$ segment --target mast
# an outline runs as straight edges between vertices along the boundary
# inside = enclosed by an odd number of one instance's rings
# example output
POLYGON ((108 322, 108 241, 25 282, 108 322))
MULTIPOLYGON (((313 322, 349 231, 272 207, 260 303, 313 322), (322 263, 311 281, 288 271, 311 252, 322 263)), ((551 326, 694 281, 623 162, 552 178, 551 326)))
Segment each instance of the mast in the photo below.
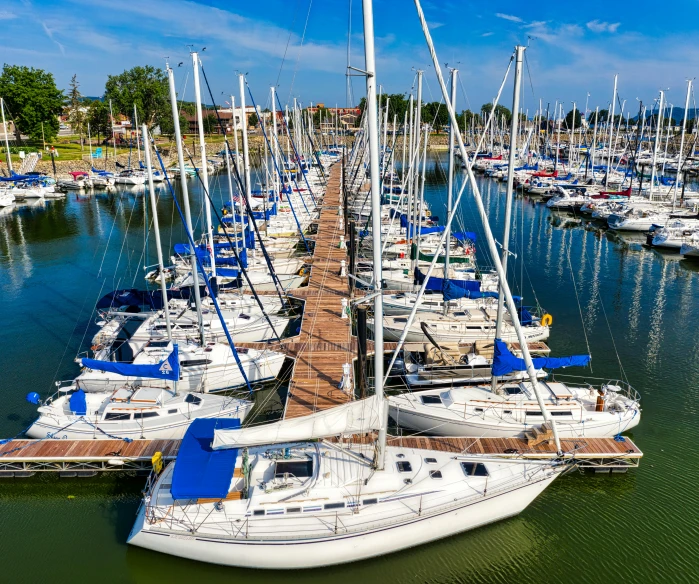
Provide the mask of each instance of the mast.
POLYGON ((676 204, 677 190, 679 180, 682 175, 682 159, 685 137, 686 127, 691 89, 692 87, 692 81, 690 78, 687 82, 687 91, 684 112, 679 153, 678 158, 676 178, 674 187, 673 198, 673 212, 676 204))
MULTIPOLYGON (((243 157, 245 184, 245 191, 244 195, 249 205, 251 205, 251 188, 250 163, 248 146, 247 125, 245 99, 245 79, 243 74, 239 74, 239 87, 241 103, 241 125, 243 148, 243 157)), ((242 212, 241 214, 241 223, 242 221, 242 212)), ((244 222, 243 224, 243 232, 244 230, 244 222)))
POLYGON ((612 149, 614 124, 615 109, 616 103, 617 85, 618 75, 614 75, 614 80, 613 97, 611 107, 611 121, 609 137, 609 144, 607 166, 607 170, 605 174, 605 189, 609 188, 608 187, 608 181, 612 163, 613 155, 612 149))
MULTIPOLYGON (((169 82, 170 97, 174 128, 180 174, 180 182, 184 207, 186 227, 193 240, 193 232, 189 199, 181 134, 179 123, 179 114, 175 86, 174 71, 166 64, 169 82)), ((192 284, 195 300, 200 338, 202 346, 205 344, 205 337, 203 319, 202 314, 197 261, 193 245, 190 245, 190 257, 192 273, 192 284)))
MULTIPOLYGON (((111 126, 113 142, 114 155, 115 163, 116 163, 117 156, 116 145, 116 140, 114 128, 114 122, 112 110, 112 103, 111 99, 109 100, 110 116, 111 126)), ((179 120, 179 118, 176 119, 179 120)))
POLYGON ((234 236, 234 243, 236 252, 239 252, 239 241, 237 235, 236 221, 235 219, 236 211, 234 197, 234 191, 232 182, 231 163, 231 154, 227 138, 224 142, 224 145, 226 157, 226 168, 228 185, 231 208, 231 225, 234 236))
POLYGON ((88 140, 89 149, 90 153, 90 157, 91 171, 94 166, 93 155, 91 140, 90 123, 89 125, 89 121, 87 124, 88 140))
MULTIPOLYGON (((156 199, 153 178, 153 173, 150 149, 150 140, 144 140, 144 156, 146 161, 148 184, 156 245, 160 278, 160 282, 168 340, 172 343, 172 331, 169 311, 166 279, 164 269, 164 263, 159 228, 159 224, 156 199)), ((142 130, 142 137, 147 137, 148 133, 147 126, 143 123, 142 130)))
POLYGON ((2 113, 2 121, 4 130, 4 134, 6 149, 8 170, 11 176, 13 172, 8 136, 7 127, 4 111, 4 99, 0 97, 0 110, 2 113))
POLYGON ((366 106, 369 141, 372 216, 374 287, 374 307, 375 383, 375 393, 384 410, 383 421, 379 430, 376 458, 376 466, 380 471, 384 468, 387 433, 387 423, 388 409, 383 400, 384 395, 383 384, 384 355, 383 336, 383 298, 381 290, 382 275, 381 240, 381 203, 379 163, 379 141, 377 119, 376 82, 374 43, 373 12, 372 0, 362 0, 363 12, 366 79, 366 89, 367 95, 366 106))
POLYGON ((652 201, 654 185, 656 176, 656 163, 659 145, 663 117, 664 99, 664 91, 660 91, 658 115, 656 117, 656 132, 652 158, 651 181, 649 195, 649 201, 652 201))
POLYGON ((416 259, 411 262, 411 275, 414 279, 415 270, 418 265, 417 257, 419 257, 420 245, 420 240, 415 231, 415 220, 422 215, 422 209, 418 209, 419 181, 420 175, 419 168, 420 160, 419 149, 422 131, 421 116, 422 86, 423 70, 417 70, 418 80, 415 126, 415 147, 414 154, 416 162, 416 168, 413 176, 414 184, 412 203, 413 203, 412 216, 408 223, 409 235, 412 233, 412 237, 415 241, 416 247, 416 259))
MULTIPOLYGON (((240 177, 241 175, 239 167, 239 150, 237 117, 235 111, 235 97, 231 93, 231 98, 232 118, 234 131, 235 157, 233 161, 237 176, 240 177)), ((240 245, 238 233, 238 225, 235 216, 235 205, 232 205, 233 225, 236 244, 236 250, 240 252, 240 245)), ((242 200, 240 201, 241 211, 241 232, 244 231, 243 225, 242 200)), ((239 192, 241 198, 244 194, 239 192)))
MULTIPOLYGON (((506 202, 501 262, 502 266, 502 273, 499 288, 495 338, 499 339, 501 335, 504 310, 503 280, 506 280, 509 251, 510 229, 513 199, 513 189, 515 158, 515 154, 517 146, 517 135, 519 124, 519 115, 513 113, 511 124, 510 144, 508 166, 506 194, 506 202)), ((513 96, 513 111, 518 113, 520 100, 522 65, 525 46, 516 46, 516 63, 513 96)), ((491 376, 491 386, 494 391, 497 386, 497 376, 491 376)), ((517 318, 513 313, 512 318, 517 318)))
MULTIPOLYGON (((447 217, 451 215, 453 204, 454 155, 454 134, 458 131, 458 127, 450 123, 449 144, 448 179, 447 204, 447 217)), ((445 249, 445 265, 443 273, 444 280, 448 279, 449 275, 451 232, 450 225, 447 230, 445 249)), ((456 108, 456 84, 458 69, 451 69, 451 102, 452 108, 456 108)), ((448 302, 443 301, 443 313, 445 316, 448 312, 448 302)), ((435 252, 439 255, 439 249, 435 252)))
POLYGON ((592 147, 590 155, 591 169, 592 178, 594 179, 595 175, 595 156, 597 136, 598 124, 599 110, 599 106, 597 106, 595 112, 595 123, 593 133, 592 147))
MULTIPOLYGON (((550 423, 558 453, 562 452, 556 424, 548 411, 539 391, 539 386, 536 371, 533 364, 526 339, 517 315, 516 309, 507 280, 504 273, 502 264, 498 255, 497 246, 490 227, 481 196, 479 187, 472 170, 471 166, 467 165, 466 168, 480 217, 483 223, 484 231, 489 250, 497 271, 501 288, 506 297, 507 305, 512 317, 512 322, 515 328, 521 348, 523 358, 527 366, 527 372, 530 378, 533 390, 546 422, 550 423)), ((414 0, 423 31, 431 56, 442 94, 447 106, 451 121, 455 124, 456 119, 454 110, 449 102, 446 88, 428 27, 419 0, 414 0)), ((464 159, 467 153, 461 137, 457 132, 456 136, 459 148, 464 159)), ((378 329, 382 327, 374 327, 378 329)))
MULTIPOLYGON (((554 175, 558 168, 558 164, 560 148, 560 131, 561 123, 558 104, 557 102, 555 110, 555 116, 557 128, 556 148, 556 152, 554 168, 554 175)), ((562 103, 561 106, 562 109, 562 103)))
MULTIPOLYGON (((413 164, 414 160, 413 156, 414 150, 414 146, 413 142, 414 136, 414 116, 413 97, 412 91, 409 100, 409 110, 410 114, 409 129, 409 148, 407 182, 405 178, 405 171, 403 182, 407 187, 407 205, 406 210, 407 223, 406 234, 407 258, 411 258, 411 245, 412 239, 410 233, 412 218, 413 177, 413 164)), ((404 128, 404 144, 406 137, 405 133, 409 128, 404 128)))
POLYGON ((571 129, 570 141, 569 150, 568 161, 569 171, 572 171, 573 157, 574 138, 575 130, 575 120, 576 106, 576 102, 573 102, 571 129))
POLYGON ((211 210, 207 195, 211 194, 209 189, 208 166, 206 155, 206 149, 204 133, 199 74, 199 61, 197 52, 192 52, 192 58, 194 74, 195 103, 196 107, 198 131, 200 143, 201 177, 204 190, 203 201, 205 210, 207 247, 210 255, 211 277, 216 278, 215 252, 213 238, 213 230, 211 216, 211 210))
MULTIPOLYGON (((273 159, 278 159, 276 152, 277 148, 278 138, 276 107, 275 87, 273 85, 271 88, 272 116, 273 128, 273 139, 270 145, 271 150, 270 154, 273 159)), ((278 195, 279 189, 277 186, 277 179, 278 181, 277 173, 272 173, 272 184, 275 196, 275 202, 278 195)), ((267 200, 267 194, 264 199, 267 200)))
POLYGON ((136 104, 134 102, 134 119, 136 134, 136 145, 139 163, 141 162, 141 159, 139 143, 139 128, 138 121, 136 104))

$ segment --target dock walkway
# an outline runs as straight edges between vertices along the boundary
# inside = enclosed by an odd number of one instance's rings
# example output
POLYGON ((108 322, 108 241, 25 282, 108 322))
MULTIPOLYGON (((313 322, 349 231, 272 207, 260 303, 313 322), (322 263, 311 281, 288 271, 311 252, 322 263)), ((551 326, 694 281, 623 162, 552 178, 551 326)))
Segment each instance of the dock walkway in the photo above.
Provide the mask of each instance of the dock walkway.
MULTIPOLYGON (((147 471, 151 469, 153 456, 159 451, 165 461, 174 460, 179 449, 180 440, 135 440, 129 444, 119 440, 52 440, 14 440, 0 446, 0 478, 29 477, 38 472, 57 472, 66 477, 93 476, 98 472, 147 471)), ((439 437, 403 437, 389 436, 388 445, 421 450, 434 450, 458 454, 490 455, 501 458, 538 459, 546 458, 553 459, 558 456, 553 444, 543 443, 530 448, 525 440, 514 438, 501 439, 489 438, 478 439, 439 437)), ((612 438, 582 439, 574 440, 566 439, 562 441, 562 447, 568 458, 573 458, 581 467, 593 469, 597 472, 618 472, 637 467, 643 454, 629 437, 620 442, 612 438)), ((374 440, 374 435, 353 436, 353 441, 363 443, 374 440)))
MULTIPOLYGON (((291 343, 285 343, 284 349, 295 360, 284 417, 290 418, 302 416, 339 405, 349 400, 349 395, 339 388, 343 375, 343 364, 351 363, 354 355, 351 331, 351 320, 342 318, 342 298, 348 298, 347 278, 340 278, 341 260, 347 260, 347 250, 340 247, 340 236, 344 236, 344 229, 340 227, 341 183, 341 164, 335 164, 331 169, 319 219, 311 273, 307 288, 303 292, 305 303, 300 333, 291 343)), ((289 291, 293 297, 295 291, 289 291)))

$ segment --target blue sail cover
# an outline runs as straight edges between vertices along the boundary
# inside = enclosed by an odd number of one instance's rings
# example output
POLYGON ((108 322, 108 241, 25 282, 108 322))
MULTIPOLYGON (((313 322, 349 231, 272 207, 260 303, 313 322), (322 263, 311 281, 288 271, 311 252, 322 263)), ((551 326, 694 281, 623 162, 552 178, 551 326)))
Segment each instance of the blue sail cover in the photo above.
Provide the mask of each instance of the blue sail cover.
MULTIPOLYGON (((154 291, 150 291, 134 289, 119 289, 104 295, 96 304, 96 309, 109 309, 118 308, 124 306, 136 306, 134 307, 146 306, 152 309, 157 310, 163 308, 162 295, 160 290, 154 291)), ((168 290, 168 298, 173 298, 178 296, 172 295, 168 290)))
POLYGON ((195 420, 190 424, 179 448, 172 479, 171 493, 174 499, 225 498, 228 494, 231 485, 238 449, 223 449, 215 451, 211 449, 215 429, 234 429, 240 427, 240 420, 236 418, 201 418, 195 420))
MULTIPOLYGON (((480 292, 480 280, 449 280, 454 286, 470 292, 480 292)), ((425 290, 442 291, 444 287, 444 279, 433 276, 431 276, 425 289, 425 290)), ((425 275, 417 268, 415 268, 414 279, 421 286, 425 279, 425 275)))
POLYGON ((75 415, 82 416, 86 415, 87 411, 86 396, 84 391, 81 389, 71 394, 69 401, 70 409, 75 415))
POLYGON ((470 241, 475 243, 477 238, 476 233, 472 232, 452 232, 452 237, 460 241, 470 241))
POLYGON ((17 181, 34 180, 38 178, 37 176, 27 175, 22 175, 16 174, 13 170, 11 177, 0 177, 0 182, 12 182, 17 181))
MULTIPOLYGON (((509 350, 504 342, 499 339, 495 339, 494 356, 491 372, 493 376, 499 377, 510 374, 515 371, 526 371, 526 365, 523 359, 515 357, 509 350)), ((532 359, 535 369, 540 369, 544 368, 551 369, 563 368, 573 366, 586 366, 591 360, 591 355, 574 355, 566 357, 544 357, 532 359)))
POLYGON ((85 358, 81 360, 82 366, 94 370, 114 373, 125 376, 160 379, 175 381, 179 381, 180 369, 178 354, 178 344, 173 344, 173 350, 166 359, 156 364, 137 364, 106 361, 85 358))
MULTIPOLYGON (((444 301, 448 301, 463 298, 477 299, 480 298, 498 298, 498 292, 470 290, 457 286, 452 280, 444 280, 442 291, 444 301)), ((522 297, 518 296, 513 296, 514 303, 519 303, 522 301, 522 297)))

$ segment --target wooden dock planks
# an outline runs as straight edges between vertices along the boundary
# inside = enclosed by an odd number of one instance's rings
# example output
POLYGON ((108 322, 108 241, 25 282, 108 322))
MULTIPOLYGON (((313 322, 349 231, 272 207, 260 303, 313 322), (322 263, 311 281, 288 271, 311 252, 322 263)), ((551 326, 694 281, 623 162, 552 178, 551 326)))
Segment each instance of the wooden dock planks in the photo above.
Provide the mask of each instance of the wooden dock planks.
POLYGON ((298 296, 306 299, 300 333, 293 343, 284 343, 284 350, 296 359, 289 387, 289 394, 285 410, 285 417, 290 418, 303 416, 347 402, 349 398, 348 394, 339 389, 343 374, 343 364, 352 362, 356 346, 351 335, 351 320, 342 318, 341 298, 348 298, 347 279, 339 276, 342 260, 347 260, 347 250, 339 247, 340 237, 345 232, 340 226, 340 217, 341 165, 336 164, 331 170, 319 220, 314 254, 308 287, 298 296))
MULTIPOLYGON (((34 462, 51 461, 94 461, 116 459, 124 459, 150 461, 155 452, 161 452, 165 459, 172 459, 177 455, 180 440, 136 440, 130 443, 118 440, 53 440, 15 440, 0 446, 0 461, 17 462, 25 460, 34 462)), ((409 436, 405 437, 389 436, 388 445, 425 450, 435 450, 448 453, 537 458, 556 458, 555 445, 545 443, 529 449, 525 440, 516 438, 469 438, 409 436)), ((563 451, 580 459, 628 458, 639 459, 644 455, 630 438, 620 441, 613 438, 581 438, 576 440, 566 439, 561 441, 563 451)), ((353 442, 366 443, 375 440, 375 435, 353 436, 353 442)), ((317 409, 332 407, 320 394, 317 398, 317 409)))
POLYGON ((56 460, 61 461, 71 461, 109 459, 120 458, 134 460, 150 460, 156 452, 161 452, 165 458, 173 458, 177 453, 180 441, 176 440, 135 440, 129 443, 121 440, 75 440, 48 439, 44 440, 13 440, 0 446, 0 461, 11 459, 15 461, 23 460, 40 461, 56 460))

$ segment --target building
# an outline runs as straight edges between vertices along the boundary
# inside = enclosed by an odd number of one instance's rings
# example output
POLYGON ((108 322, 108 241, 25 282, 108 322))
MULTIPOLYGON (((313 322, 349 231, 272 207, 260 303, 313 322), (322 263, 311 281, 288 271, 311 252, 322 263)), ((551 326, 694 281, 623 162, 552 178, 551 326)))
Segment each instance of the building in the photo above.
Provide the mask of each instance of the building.
POLYGON ((319 103, 314 106, 307 108, 308 112, 313 115, 322 110, 329 118, 327 122, 324 119, 321 125, 321 131, 332 131, 335 127, 335 117, 339 115, 339 127, 344 130, 354 128, 358 119, 361 115, 361 109, 357 107, 345 107, 325 108, 323 103, 319 103))
MULTIPOLYGON (((233 110, 230 108, 224 108, 218 109, 218 118, 216 110, 210 109, 202 109, 202 117, 205 121, 210 116, 217 118, 215 123, 213 123, 209 133, 221 134, 221 128, 218 119, 221 120, 227 134, 233 132, 234 127, 241 128, 243 111, 241 107, 237 107, 233 110)), ((196 114, 192 115, 182 112, 187 120, 189 125, 187 134, 197 134, 199 130, 198 125, 198 118, 196 114)), ((255 108, 251 105, 245 106, 245 113, 248 117, 255 113, 255 108)), ((263 112, 262 111, 260 115, 263 120, 271 114, 263 112)))

